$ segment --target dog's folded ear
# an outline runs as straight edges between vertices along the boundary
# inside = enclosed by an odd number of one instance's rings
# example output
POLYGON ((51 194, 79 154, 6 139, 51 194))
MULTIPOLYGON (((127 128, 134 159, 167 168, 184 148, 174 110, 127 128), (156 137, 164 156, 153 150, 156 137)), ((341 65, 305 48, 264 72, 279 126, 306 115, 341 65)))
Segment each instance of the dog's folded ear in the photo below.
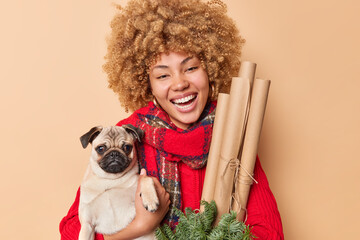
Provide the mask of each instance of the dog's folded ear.
POLYGON ((84 135, 80 137, 81 145, 82 143, 83 148, 86 148, 90 142, 91 144, 93 140, 99 135, 103 128, 101 127, 103 126, 97 126, 92 128, 91 128, 89 132, 85 133, 84 135))
POLYGON ((134 136, 133 137, 138 141, 141 142, 141 138, 142 139, 144 135, 144 131, 141 129, 134 126, 130 124, 126 124, 121 126, 130 134, 134 136))

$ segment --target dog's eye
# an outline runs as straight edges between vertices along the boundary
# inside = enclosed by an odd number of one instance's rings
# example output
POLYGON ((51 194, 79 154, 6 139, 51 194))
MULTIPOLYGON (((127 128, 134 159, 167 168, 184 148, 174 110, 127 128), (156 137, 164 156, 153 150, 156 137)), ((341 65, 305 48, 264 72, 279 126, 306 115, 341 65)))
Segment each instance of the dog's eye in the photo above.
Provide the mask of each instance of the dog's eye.
POLYGON ((101 145, 96 148, 97 153, 102 154, 105 152, 106 148, 106 146, 101 145))
POLYGON ((124 144, 122 148, 123 148, 123 151, 127 154, 129 154, 132 150, 132 145, 126 144, 124 144))

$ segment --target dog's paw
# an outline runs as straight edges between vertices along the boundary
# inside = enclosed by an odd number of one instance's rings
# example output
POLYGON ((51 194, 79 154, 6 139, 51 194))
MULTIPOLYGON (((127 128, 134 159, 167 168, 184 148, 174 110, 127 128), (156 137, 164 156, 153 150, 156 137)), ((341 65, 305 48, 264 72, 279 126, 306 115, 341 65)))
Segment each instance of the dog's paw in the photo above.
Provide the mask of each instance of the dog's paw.
POLYGON ((158 208, 159 206, 159 202, 157 198, 157 196, 155 201, 152 199, 151 198, 147 199, 143 198, 143 205, 145 208, 147 210, 151 212, 155 212, 158 208))
POLYGON ((151 211, 149 212, 154 212, 158 209, 159 205, 159 201, 157 195, 153 181, 150 177, 143 177, 142 181, 141 182, 141 196, 143 204, 146 210, 151 211))

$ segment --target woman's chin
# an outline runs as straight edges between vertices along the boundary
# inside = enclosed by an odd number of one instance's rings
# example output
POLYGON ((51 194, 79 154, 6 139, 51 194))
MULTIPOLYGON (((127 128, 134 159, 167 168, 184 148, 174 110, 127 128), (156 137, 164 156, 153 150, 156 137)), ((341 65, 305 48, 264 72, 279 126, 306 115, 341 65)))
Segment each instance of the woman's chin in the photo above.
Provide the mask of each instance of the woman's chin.
POLYGON ((188 112, 184 113, 184 112, 176 114, 176 116, 170 116, 170 118, 174 124, 178 127, 183 129, 187 129, 188 127, 199 119, 201 112, 195 110, 188 112))

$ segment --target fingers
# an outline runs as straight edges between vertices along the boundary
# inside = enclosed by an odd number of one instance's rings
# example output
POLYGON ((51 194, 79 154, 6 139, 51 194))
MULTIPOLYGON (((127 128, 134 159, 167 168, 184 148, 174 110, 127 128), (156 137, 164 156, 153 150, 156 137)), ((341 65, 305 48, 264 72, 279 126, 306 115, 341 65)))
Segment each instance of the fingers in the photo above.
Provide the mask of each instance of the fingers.
POLYGON ((169 210, 170 200, 170 194, 162 187, 163 188, 156 189, 160 204, 160 208, 164 208, 163 209, 165 213, 169 210))
POLYGON ((155 188, 158 193, 164 191, 165 191, 165 189, 161 184, 159 180, 155 177, 151 177, 153 180, 155 188))
POLYGON ((167 206, 169 205, 170 201, 170 196, 169 194, 161 184, 157 178, 153 178, 155 189, 157 193, 159 199, 161 203, 167 206))
MULTIPOLYGON (((143 167, 140 172, 139 183, 140 183, 141 179, 144 177, 148 177, 152 178, 152 179, 154 183, 155 188, 158 194, 159 193, 163 193, 161 192, 166 190, 165 189, 161 184, 157 178, 152 176, 147 176, 146 170, 143 167)), ((138 184, 138 188, 139 186, 140 184, 138 184)))
POLYGON ((135 200, 136 215, 134 220, 137 225, 142 227, 146 226, 147 230, 153 230, 158 227, 160 223, 165 216, 169 209, 170 202, 170 198, 169 193, 168 194, 163 186, 162 186, 157 178, 146 176, 146 172, 143 168, 140 173, 137 191, 136 193, 135 200), (142 197, 140 196, 141 188, 141 182, 144 177, 151 178, 153 181, 159 202, 159 206, 156 211, 150 212, 145 209, 143 205, 142 197))
MULTIPOLYGON (((140 183, 142 178, 144 177, 148 177, 152 179, 154 184, 155 189, 160 202, 160 207, 164 208, 162 209, 167 209, 166 212, 169 208, 170 202, 170 196, 169 194, 161 184, 159 180, 155 177, 149 176, 147 176, 146 171, 143 167, 140 172, 139 183, 140 183)), ((137 193, 136 191, 137 196, 139 196, 141 191, 141 184, 138 184, 137 193)))
POLYGON ((147 175, 146 171, 143 167, 140 172, 140 173, 139 177, 138 182, 136 193, 137 195, 140 194, 141 190, 141 184, 138 184, 140 183, 142 178, 147 176, 147 175))
POLYGON ((143 176, 145 175, 146 177, 147 174, 145 169, 143 167, 140 172, 140 175, 143 176))

